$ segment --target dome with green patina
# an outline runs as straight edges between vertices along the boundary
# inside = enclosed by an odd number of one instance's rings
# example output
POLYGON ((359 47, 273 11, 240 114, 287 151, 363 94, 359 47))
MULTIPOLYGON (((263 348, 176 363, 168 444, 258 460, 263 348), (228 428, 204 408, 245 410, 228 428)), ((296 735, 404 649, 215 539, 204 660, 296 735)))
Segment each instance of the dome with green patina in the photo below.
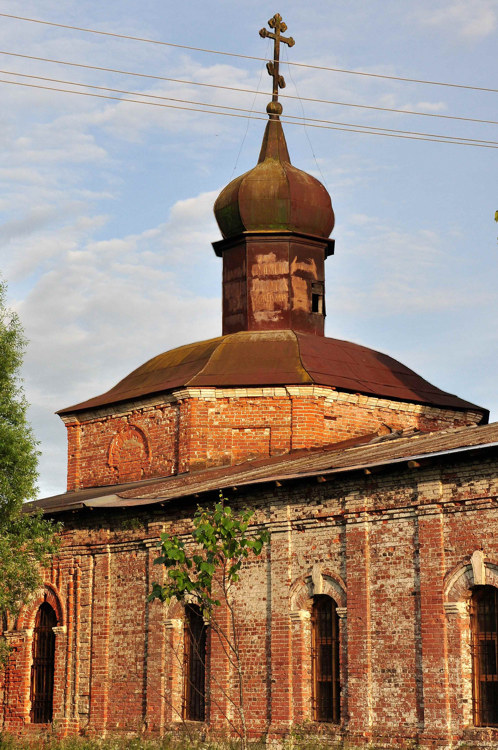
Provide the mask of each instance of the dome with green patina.
POLYGON ((282 125, 278 118, 271 118, 267 124, 258 163, 255 167, 232 181, 222 190, 214 205, 215 216, 224 239, 229 238, 248 232, 293 232, 325 238, 329 237, 334 225, 334 214, 329 193, 321 182, 311 175, 297 168, 291 164, 282 125))

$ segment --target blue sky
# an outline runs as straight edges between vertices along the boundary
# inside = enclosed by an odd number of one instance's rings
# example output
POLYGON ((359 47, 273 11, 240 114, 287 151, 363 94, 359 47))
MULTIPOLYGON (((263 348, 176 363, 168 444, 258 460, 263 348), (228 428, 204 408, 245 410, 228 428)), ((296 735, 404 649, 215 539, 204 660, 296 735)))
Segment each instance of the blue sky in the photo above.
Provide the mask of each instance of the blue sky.
MULTIPOLYGON (((256 164, 264 122, 141 105, 0 83, 0 269, 9 286, 9 302, 20 314, 29 342, 23 374, 31 421, 41 445, 40 496, 64 491, 66 462, 65 429, 53 411, 105 391, 132 369, 163 350, 221 333, 221 266, 210 245, 220 237, 211 209, 216 195, 231 178, 256 164)), ((323 179, 331 194, 336 216, 336 255, 327 261, 327 335, 352 340, 393 355, 438 386, 491 409, 492 420, 498 417, 496 374, 498 368, 497 295, 497 150, 288 125, 284 126, 293 163, 323 179)), ((270 56, 269 43, 257 34, 274 12, 280 12, 297 44, 282 56, 295 62, 412 78, 497 88, 498 0, 421 0, 415 4, 375 0, 363 3, 287 0, 272 8, 267 3, 199 0, 184 3, 120 0, 66 2, 2 0, 0 12, 256 57, 270 56)), ((0 21, 0 50, 210 84, 270 91, 270 81, 261 61, 222 56, 51 27, 3 17, 0 21)), ((289 95, 498 121, 498 93, 357 76, 283 65, 289 95)), ((1 80, 36 82, 13 72, 248 109, 263 113, 268 97, 23 59, 1 54, 1 80)), ((497 126, 284 99, 284 114, 348 123, 498 141, 497 126)), ((40 85, 72 86, 39 81, 40 85)))

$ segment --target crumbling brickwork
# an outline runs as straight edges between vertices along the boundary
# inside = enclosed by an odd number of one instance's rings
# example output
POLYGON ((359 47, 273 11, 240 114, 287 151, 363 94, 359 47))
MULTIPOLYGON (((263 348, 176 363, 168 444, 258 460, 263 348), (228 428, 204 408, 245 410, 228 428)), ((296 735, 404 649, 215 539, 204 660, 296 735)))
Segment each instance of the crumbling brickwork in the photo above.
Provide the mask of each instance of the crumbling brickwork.
MULTIPOLYGON (((56 655, 44 660, 44 703, 56 734, 160 733, 184 720, 188 651, 193 642, 185 628, 187 602, 149 602, 147 594, 165 572, 153 563, 162 531, 188 536, 197 503, 215 503, 221 486, 232 506, 253 508, 255 524, 268 530, 269 540, 259 557, 246 560, 230 603, 221 603, 217 616, 225 632, 237 632, 245 687, 245 710, 250 736, 279 741, 297 726, 325 734, 331 742, 407 748, 452 748, 463 742, 491 748, 498 742, 498 705, 495 728, 480 726, 475 707, 476 682, 472 652, 475 625, 468 608, 474 591, 498 586, 498 465, 492 444, 473 442, 488 412, 438 389, 392 358, 362 346, 323 337, 325 314, 325 258, 333 253, 334 214, 328 192, 316 179, 291 165, 276 101, 272 101, 258 165, 225 187, 214 207, 224 239, 213 246, 223 263, 223 337, 175 349, 150 359, 105 394, 60 411, 68 432, 68 495, 42 500, 41 507, 63 519, 62 547, 33 603, 0 625, 13 650, 0 685, 2 704, 0 731, 31 734, 46 729, 33 715, 32 670, 41 636, 36 613, 51 611, 46 635, 56 655), (351 442, 378 449, 381 436, 394 443, 405 430, 409 444, 447 432, 472 434, 468 443, 389 458, 385 443, 369 463, 346 464, 351 442), (333 710, 316 707, 331 686, 333 710), (318 610, 328 618, 327 633, 320 632, 318 610), (310 456, 319 458, 320 468, 309 469, 310 456)), ((201 713, 210 730, 233 731, 237 726, 237 693, 234 666, 214 629, 196 612, 197 627, 206 637, 201 713)), ((269 26, 286 31, 278 13, 269 26)), ((290 44, 291 40, 263 31, 259 33, 290 44)))
MULTIPOLYGON (((498 465, 494 457, 445 458, 409 468, 404 463, 366 475, 361 471, 319 482, 314 477, 226 492, 233 506, 250 504, 256 511, 255 520, 267 526, 272 537, 262 556, 246 564, 235 594, 246 680, 246 705, 251 734, 281 737, 294 725, 311 721, 311 606, 315 595, 328 595, 337 603, 340 626, 341 723, 325 725, 328 734, 355 743, 397 746, 452 747, 463 741, 493 748, 498 738, 498 730, 473 726, 469 600, 479 574, 487 584, 498 585, 498 465), (476 569, 476 550, 482 569, 476 569)), ((58 616, 53 722, 59 733, 86 731, 97 734, 141 730, 157 733, 180 721, 182 694, 183 605, 148 603, 146 595, 162 570, 153 564, 160 531, 187 532, 196 499, 161 507, 84 511, 64 517, 63 549, 46 576, 45 590, 8 628, 7 635, 14 649, 6 676, 3 728, 16 733, 34 729, 29 718, 29 679, 34 615, 45 594, 58 616)), ((211 635, 208 647, 210 682, 207 722, 214 728, 225 727, 233 712, 225 696, 234 688, 224 652, 211 635)))
POLYGON ((315 386, 291 386, 283 388, 188 388, 161 399, 151 399, 64 416, 68 433, 68 490, 107 485, 238 463, 258 458, 285 454, 298 449, 319 447, 357 436, 375 433, 383 424, 394 430, 412 428, 428 431, 479 423, 483 415, 476 411, 458 411, 337 391, 331 388, 315 386))

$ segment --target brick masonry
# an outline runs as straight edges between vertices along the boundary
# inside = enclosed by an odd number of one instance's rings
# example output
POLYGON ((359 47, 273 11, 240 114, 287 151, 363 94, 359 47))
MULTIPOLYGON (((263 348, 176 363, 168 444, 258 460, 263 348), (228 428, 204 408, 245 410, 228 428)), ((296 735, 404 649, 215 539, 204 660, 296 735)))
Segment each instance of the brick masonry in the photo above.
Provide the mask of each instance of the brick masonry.
POLYGON ((276 388, 187 388, 162 397, 64 416, 68 435, 68 490, 107 485, 243 462, 247 460, 284 454, 297 449, 317 447, 377 431, 382 424, 395 429, 416 428, 429 431, 480 422, 481 414, 470 411, 457 411, 336 391, 330 388, 314 386, 291 386, 276 388))
MULTIPOLYGON (((473 727, 469 601, 474 584, 498 585, 498 463, 476 450, 473 457, 441 458, 364 473, 284 480, 228 492, 230 504, 253 507, 255 522, 268 528, 271 538, 261 556, 246 563, 233 599, 245 684, 245 705, 250 735, 278 740, 298 725, 350 744, 412 748, 417 743, 428 749, 456 747, 461 742, 496 748, 498 730, 473 727), (312 724, 311 609, 315 595, 327 595, 335 601, 339 618, 341 723, 312 724)), ((19 616, 0 623, 0 629, 13 647, 8 667, 0 676, 0 730, 20 735, 54 730, 57 735, 145 732, 156 735, 181 722, 184 654, 184 609, 180 603, 147 602, 147 593, 164 572, 153 564, 161 531, 188 535, 197 498, 148 506, 63 512, 62 550, 44 575, 44 586, 19 616), (52 727, 30 724, 30 687, 34 626, 37 610, 45 600, 57 615, 52 727)), ((68 435, 68 491, 73 491, 207 469, 324 446, 389 429, 443 430, 480 423, 482 412, 458 411, 337 391, 329 386, 289 386, 270 388, 186 388, 116 405, 63 415, 68 435)), ((328 197, 310 176, 283 170, 290 210, 277 237, 269 211, 280 181, 273 169, 255 168, 270 177, 266 187, 260 180, 247 200, 252 229, 234 238, 230 222, 215 250, 224 260, 223 331, 293 329, 323 335, 324 314, 324 258, 332 252, 333 213, 328 197)), ((212 627, 207 638, 207 723, 212 730, 225 730, 237 722, 235 674, 212 627)), ((284 138, 278 118, 272 115, 264 142, 267 156, 285 162, 284 138)), ((221 607, 218 617, 225 629, 233 628, 227 607, 221 607)), ((216 492, 201 497, 206 504, 217 499, 216 492)))
MULTIPOLYGON (((339 605, 341 641, 341 724, 321 726, 331 737, 359 745, 370 743, 389 746, 455 747, 460 743, 496 748, 498 730, 473 727, 469 600, 476 575, 484 575, 486 583, 498 584, 498 462, 460 457, 435 461, 410 470, 405 466, 318 483, 313 477, 229 494, 232 505, 251 505, 256 511, 256 520, 269 528, 272 538, 263 556, 247 565, 235 594, 246 680, 246 702, 251 734, 281 738, 293 724, 311 722, 310 610, 314 593, 328 593, 339 605), (471 556, 482 550, 480 574, 471 556)), ((84 510, 66 516, 62 551, 46 574, 44 590, 14 623, 9 621, 6 634, 14 649, 2 688, 3 729, 17 734, 40 728, 29 724, 29 681, 33 625, 37 608, 46 595, 57 613, 54 724, 58 734, 145 731, 156 734, 180 721, 182 684, 183 612, 180 604, 147 603, 146 594, 162 572, 154 563, 156 542, 162 530, 186 533, 195 503, 184 500, 180 505, 101 512, 84 510)), ((234 687, 225 655, 213 635, 208 646, 212 679, 207 718, 213 729, 222 728, 232 713, 224 692, 234 687)))

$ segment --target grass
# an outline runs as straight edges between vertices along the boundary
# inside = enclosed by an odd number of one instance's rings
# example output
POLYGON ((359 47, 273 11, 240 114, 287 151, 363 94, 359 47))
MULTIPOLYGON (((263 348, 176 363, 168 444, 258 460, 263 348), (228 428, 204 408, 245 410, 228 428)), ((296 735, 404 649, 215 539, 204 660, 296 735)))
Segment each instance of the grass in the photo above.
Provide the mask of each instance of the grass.
MULTIPOLYGON (((73 736, 63 739, 57 739, 51 732, 38 737, 19 738, 0 734, 0 750, 240 750, 240 742, 236 739, 207 738, 204 733, 179 729, 160 738, 151 739, 140 736, 127 737, 119 736, 103 738, 73 736)), ((337 748, 337 743, 324 737, 313 736, 302 728, 296 728, 291 737, 283 741, 279 746, 281 750, 321 750, 337 748)), ((265 744, 264 739, 250 743, 251 750, 262 750, 273 746, 265 744)))
MULTIPOLYGON (((149 739, 137 736, 131 737, 122 737, 116 736, 103 739, 96 738, 74 737, 59 740, 50 734, 36 738, 17 738, 0 733, 0 750, 240 750, 240 741, 233 739, 209 739, 202 734, 178 730, 159 739, 149 739)), ((382 750, 371 745, 360 748, 341 743, 329 738, 308 733, 305 728, 297 728, 290 737, 282 741, 279 745, 265 744, 264 739, 250 744, 250 750, 265 750, 265 748, 279 748, 279 750, 340 750, 382 750)), ((459 750, 478 750, 478 748, 461 744, 459 750)))
MULTIPOLYGON (((77 737, 72 737, 60 740, 48 735, 38 738, 26 738, 22 739, 0 734, 0 750, 238 750, 241 744, 235 740, 217 740, 207 739, 198 734, 188 734, 176 732, 159 739, 147 739, 140 737, 125 738, 121 737, 112 737, 104 739, 77 737)), ((251 750, 262 750, 264 746, 261 742, 251 744, 251 750)))

